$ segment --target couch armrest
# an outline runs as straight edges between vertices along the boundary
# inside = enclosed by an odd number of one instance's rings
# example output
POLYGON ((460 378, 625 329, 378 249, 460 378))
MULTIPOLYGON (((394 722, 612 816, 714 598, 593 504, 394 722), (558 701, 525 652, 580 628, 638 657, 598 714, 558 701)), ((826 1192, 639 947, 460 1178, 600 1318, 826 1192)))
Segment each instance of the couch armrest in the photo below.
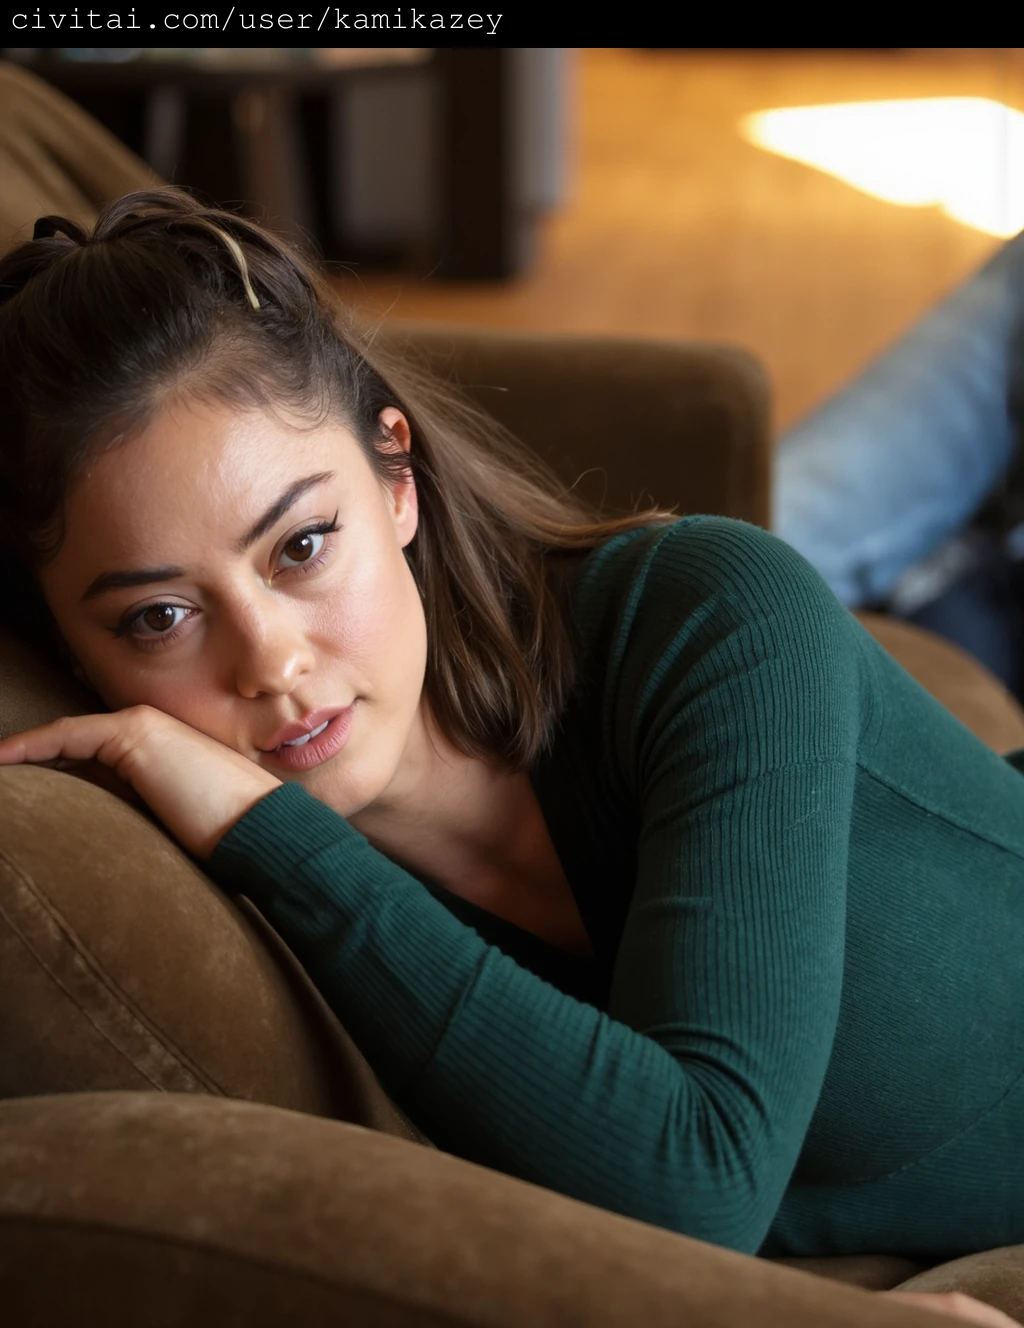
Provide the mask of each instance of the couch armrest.
POLYGON ((865 627, 897 662, 977 736, 999 754, 1024 747, 1024 710, 996 676, 967 652, 936 634, 921 627, 879 614, 862 611, 856 615, 865 627))
POLYGON ((767 527, 769 521, 771 452, 768 385, 755 359, 739 348, 703 343, 525 333, 394 322, 380 330, 379 339, 390 351, 414 355, 437 375, 455 385, 535 451, 563 478, 587 497, 610 510, 627 510, 637 502, 678 508, 681 514, 699 512, 733 516, 767 527))
POLYGON ((32 223, 42 214, 62 214, 89 224, 101 204, 135 189, 150 188, 161 183, 147 166, 77 105, 33 73, 0 60, 0 253, 29 237, 32 223))
POLYGON ((386 1097, 368 1065, 285 946, 251 904, 227 899, 153 822, 110 794, 70 775, 27 765, 0 768, 0 1026, 3 1030, 0 1098, 121 1089, 224 1095, 350 1120, 407 1138, 420 1138, 386 1097))
POLYGON ((10 1322, 44 1328, 87 1323, 112 1328, 149 1328, 178 1323, 266 1328, 363 1324, 384 1328, 520 1328, 634 1328, 723 1328, 727 1325, 799 1328, 926 1328, 939 1322, 926 1311, 629 1220, 442 1153, 350 1125, 265 1106, 175 1094, 101 1093, 0 1102, 0 1301, 10 1322))

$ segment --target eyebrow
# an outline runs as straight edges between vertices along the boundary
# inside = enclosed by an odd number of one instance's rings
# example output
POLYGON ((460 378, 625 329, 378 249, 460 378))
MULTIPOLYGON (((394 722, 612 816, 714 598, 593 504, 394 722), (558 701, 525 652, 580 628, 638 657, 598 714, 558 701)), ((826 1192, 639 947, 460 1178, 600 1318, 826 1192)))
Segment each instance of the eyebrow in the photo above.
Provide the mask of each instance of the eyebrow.
MULTIPOLYGON (((335 472, 318 472, 297 481, 289 486, 234 545, 235 552, 241 555, 272 529, 289 510, 310 490, 335 477, 335 472)), ((174 565, 154 568, 106 572, 99 575, 91 582, 81 597, 81 602, 87 602, 116 589, 158 583, 186 576, 185 570, 174 565)))

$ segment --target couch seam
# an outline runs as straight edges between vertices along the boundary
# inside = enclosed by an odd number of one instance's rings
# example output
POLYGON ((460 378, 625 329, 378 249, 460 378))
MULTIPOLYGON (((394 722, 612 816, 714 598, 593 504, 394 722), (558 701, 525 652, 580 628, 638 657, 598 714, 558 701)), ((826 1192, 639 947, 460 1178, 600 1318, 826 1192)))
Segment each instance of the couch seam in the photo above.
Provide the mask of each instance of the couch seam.
MULTIPOLYGON (((136 1025, 152 1037, 164 1052, 190 1073, 212 1094, 227 1097, 225 1091, 172 1040, 152 1023, 107 972, 52 902, 38 890, 35 881, 0 848, 0 860, 25 887, 40 908, 45 922, 54 927, 71 942, 75 962, 81 964, 136 1025)), ((159 1091, 166 1091, 150 1073, 135 1063, 131 1055, 105 1030, 52 970, 4 907, 0 903, 0 915, 49 979, 65 996, 108 1045, 159 1091)))

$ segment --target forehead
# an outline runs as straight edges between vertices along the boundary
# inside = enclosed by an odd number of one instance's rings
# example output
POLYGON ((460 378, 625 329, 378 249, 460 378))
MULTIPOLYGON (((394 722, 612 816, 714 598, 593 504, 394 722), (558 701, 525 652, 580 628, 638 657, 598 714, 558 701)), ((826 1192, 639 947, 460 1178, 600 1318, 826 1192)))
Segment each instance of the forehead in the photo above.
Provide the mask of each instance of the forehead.
POLYGON ((275 413, 180 401, 159 413, 142 433, 94 459, 70 488, 66 509, 66 547, 90 543, 101 533, 105 555, 153 546, 197 528, 222 528, 229 540, 254 521, 296 478, 320 471, 334 471, 352 484, 366 468, 359 445, 348 429, 335 422, 314 427, 275 413))

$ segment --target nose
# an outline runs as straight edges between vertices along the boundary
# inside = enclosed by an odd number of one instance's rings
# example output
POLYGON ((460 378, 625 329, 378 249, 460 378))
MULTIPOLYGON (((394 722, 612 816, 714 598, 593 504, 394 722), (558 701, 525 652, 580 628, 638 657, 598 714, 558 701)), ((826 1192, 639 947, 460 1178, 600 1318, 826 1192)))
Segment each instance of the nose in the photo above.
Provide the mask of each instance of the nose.
POLYGON ((262 695, 281 695, 290 693, 301 679, 314 669, 314 657, 302 624, 287 608, 266 602, 258 605, 250 605, 240 614, 234 651, 235 686, 239 694, 247 699, 254 699, 262 695))

